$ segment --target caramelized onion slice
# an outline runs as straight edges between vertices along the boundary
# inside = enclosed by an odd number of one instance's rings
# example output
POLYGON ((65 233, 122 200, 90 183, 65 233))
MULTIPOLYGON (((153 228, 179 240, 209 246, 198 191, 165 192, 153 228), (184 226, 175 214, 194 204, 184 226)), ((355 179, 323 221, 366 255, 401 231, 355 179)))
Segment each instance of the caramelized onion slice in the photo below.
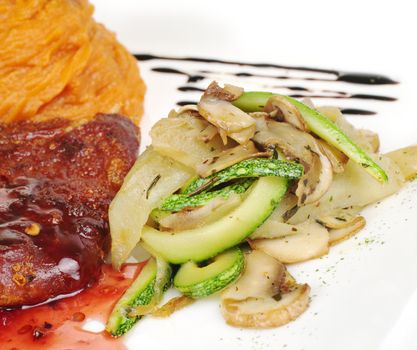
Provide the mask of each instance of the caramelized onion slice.
POLYGON ((366 223, 366 222, 365 218, 361 216, 357 216, 347 225, 341 228, 335 229, 330 229, 329 232, 329 241, 330 245, 334 245, 353 236, 363 228, 365 227, 366 223))
POLYGON ((383 167, 388 176, 388 181, 383 184, 368 175, 360 165, 350 161, 346 164, 345 171, 334 176, 331 186, 322 198, 318 201, 298 208, 297 212, 287 221, 291 224, 297 224, 305 221, 308 219, 315 219, 323 215, 326 215, 335 209, 353 206, 363 207, 391 195, 399 190, 404 184, 404 177, 398 166, 390 159, 384 155, 379 155, 377 159, 379 164, 383 167))
POLYGON ((269 239, 251 240, 250 244, 253 249, 260 250, 267 254, 284 263, 296 263, 319 257, 327 253, 329 245, 329 234, 326 228, 315 222, 306 221, 308 222, 297 225, 298 232, 295 234, 275 239, 269 239))
POLYGON ((414 179, 417 175, 417 145, 412 145, 414 146, 409 146, 404 148, 398 149, 388 153, 385 156, 389 158, 397 164, 406 180, 410 180, 414 179))
POLYGON ((196 170, 203 160, 222 152, 225 148, 220 137, 217 133, 206 139, 201 138, 211 125, 206 120, 187 114, 183 114, 176 117, 165 118, 158 121, 153 127, 150 133, 152 140, 152 147, 159 153, 173 159, 192 169, 196 170))
POLYGON ((175 297, 166 302, 166 303, 152 312, 152 316, 164 318, 171 316, 175 312, 180 310, 195 302, 195 299, 192 298, 187 296, 181 295, 182 296, 175 297))
POLYGON ((179 163, 170 158, 161 155, 150 146, 145 152, 140 155, 131 169, 125 178, 122 186, 110 205, 109 214, 110 231, 112 239, 112 245, 111 249, 113 266, 117 268, 128 258, 132 250, 140 240, 142 229, 146 222, 151 211, 159 205, 165 198, 173 193, 186 183, 189 179, 195 176, 194 173, 179 163))
POLYGON ((331 106, 321 106, 316 108, 319 112, 330 119, 342 131, 352 140, 363 149, 367 152, 371 153, 375 153, 375 152, 379 146, 379 141, 378 136, 371 136, 372 132, 367 130, 359 129, 355 128, 344 116, 341 112, 339 108, 331 106))

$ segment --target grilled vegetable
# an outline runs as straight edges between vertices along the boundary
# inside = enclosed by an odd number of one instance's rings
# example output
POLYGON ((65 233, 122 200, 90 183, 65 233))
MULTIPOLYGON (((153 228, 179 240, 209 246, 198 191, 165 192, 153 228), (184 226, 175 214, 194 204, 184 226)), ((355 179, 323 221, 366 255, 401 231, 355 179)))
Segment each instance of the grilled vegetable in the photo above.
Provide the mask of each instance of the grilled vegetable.
POLYGON ((159 154, 152 148, 148 148, 138 159, 126 177, 122 187, 117 194, 110 205, 109 214, 110 229, 112 240, 112 247, 111 249, 113 266, 117 268, 126 260, 132 250, 140 240, 142 228, 145 224, 152 209, 156 208, 164 198, 170 195, 182 186, 192 177, 194 173, 172 159, 159 154))
MULTIPOLYGON (((315 134, 344 153, 351 159, 359 164, 369 173, 374 177, 381 182, 386 182, 388 178, 384 170, 367 154, 348 137, 331 121, 316 110, 311 108, 304 104, 288 96, 282 96, 297 108, 301 114, 307 127, 315 134)), ((259 111, 267 104, 268 100, 274 94, 270 94, 263 92, 244 92, 237 100, 233 101, 234 105, 247 112, 259 111)))
POLYGON ((193 208, 205 205, 210 201, 217 197, 225 199, 229 198, 233 194, 240 194, 245 192, 253 182, 253 180, 244 180, 218 190, 208 192, 204 192, 191 196, 184 194, 175 194, 170 196, 160 205, 159 209, 163 211, 168 211, 175 212, 180 211, 185 208, 193 208))
POLYGON ((167 263, 160 259, 151 258, 146 264, 138 276, 132 284, 117 303, 114 308, 106 324, 106 330, 113 336, 121 336, 131 329, 134 325, 142 316, 139 312, 135 312, 135 308, 141 306, 146 307, 150 310, 161 300, 164 290, 169 286, 171 275, 171 268, 167 263))
POLYGON ((288 183, 287 179, 279 177, 263 177, 256 181, 248 191, 248 193, 242 204, 226 216, 217 221, 200 228, 198 228, 170 233, 162 232, 148 226, 145 226, 142 233, 142 239, 145 247, 151 251, 155 252, 166 260, 172 263, 179 264, 184 263, 190 260, 197 262, 203 261, 212 257, 238 244, 245 239, 263 223, 273 211, 284 195, 287 189, 288 183))
POLYGON ((174 278, 174 286, 183 294, 195 298, 205 297, 223 289, 238 278, 243 270, 244 266, 244 258, 242 253, 239 248, 233 248, 213 258, 213 261, 201 267, 194 262, 190 261, 181 266, 174 278))
POLYGON ((277 327, 285 324, 293 320, 302 314, 306 309, 308 305, 310 288, 307 284, 298 284, 286 270, 284 265, 270 256, 258 251, 253 251, 246 255, 246 267, 243 275, 236 283, 232 285, 223 292, 221 306, 223 316, 228 324, 239 327, 260 328, 277 327))
POLYGON ((303 167, 297 163, 273 159, 256 158, 242 161, 234 165, 212 175, 206 178, 197 178, 186 187, 181 193, 188 195, 202 191, 206 191, 221 184, 235 179, 244 178, 268 176, 279 176, 291 179, 299 179, 303 174, 303 167))
POLYGON ((251 247, 254 249, 260 250, 284 263, 294 263, 304 261, 322 256, 328 252, 329 244, 329 234, 326 228, 315 222, 305 222, 305 223, 297 225, 297 232, 294 234, 280 238, 274 239, 266 239, 254 240, 250 242, 251 247))
POLYGON ((352 220, 346 226, 338 228, 330 229, 329 232, 329 241, 330 245, 334 245, 338 243, 351 237, 357 233, 363 228, 365 227, 366 222, 364 217, 359 215, 352 220))
POLYGON ((157 215, 151 216, 160 226, 160 230, 175 231, 191 229, 204 226, 220 219, 238 207, 243 201, 244 194, 232 194, 229 198, 225 199, 220 197, 216 197, 203 206, 195 208, 186 208, 178 212, 156 211, 157 215))
POLYGON ((397 164, 404 176, 406 180, 410 180, 414 179, 417 175, 417 145, 413 145, 390 152, 386 154, 386 157, 390 158, 397 164))

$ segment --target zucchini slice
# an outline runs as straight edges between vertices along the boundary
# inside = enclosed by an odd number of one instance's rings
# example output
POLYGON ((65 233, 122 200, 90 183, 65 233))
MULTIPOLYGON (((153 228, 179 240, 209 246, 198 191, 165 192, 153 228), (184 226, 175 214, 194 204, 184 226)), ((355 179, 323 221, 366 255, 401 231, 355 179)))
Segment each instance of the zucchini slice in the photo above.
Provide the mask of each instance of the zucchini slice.
POLYGON ((208 192, 204 192, 191 196, 184 194, 175 194, 168 197, 161 205, 158 210, 174 212, 178 212, 185 208, 193 208, 205 205, 211 200, 217 197, 220 197, 224 199, 228 199, 232 194, 241 194, 245 192, 250 186, 254 181, 250 179, 246 179, 235 184, 221 188, 223 189, 208 192))
POLYGON ((194 262, 190 261, 181 266, 174 278, 174 285, 182 294, 196 299, 208 296, 216 292, 221 290, 238 278, 244 269, 244 258, 243 254, 239 248, 233 248, 213 258, 213 261, 205 266, 201 267, 194 262))
MULTIPOLYGON (((295 106, 299 111, 309 129, 314 133, 342 152, 351 159, 362 166, 368 173, 381 182, 386 182, 388 178, 385 172, 366 152, 357 145, 330 120, 316 110, 311 108, 295 99, 288 96, 282 96, 295 106)), ((251 112, 260 111, 266 104, 269 98, 275 94, 264 92, 245 92, 236 100, 231 102, 237 107, 247 112, 251 112)))
POLYGON ((208 259, 238 244, 245 239, 253 232, 268 218, 285 194, 288 186, 288 180, 281 177, 262 177, 255 182, 247 192, 247 195, 242 204, 230 213, 217 221, 202 227, 198 228, 174 232, 162 232, 148 226, 145 226, 142 232, 142 244, 149 252, 154 252, 169 262, 176 264, 181 264, 191 260, 196 262, 200 262, 208 259))
POLYGON ((190 195, 202 191, 207 191, 212 188, 221 184, 235 179, 255 177, 275 176, 284 177, 290 179, 299 179, 303 174, 304 169, 302 165, 294 162, 275 159, 261 158, 255 158, 242 161, 212 175, 205 178, 197 178, 184 189, 183 188, 182 193, 190 195))
POLYGON ((167 288, 171 281, 171 266, 161 259, 150 258, 136 279, 119 300, 115 306, 106 324, 106 330, 113 336, 118 337, 129 331, 134 325, 138 321, 142 318, 142 315, 131 315, 131 311, 138 306, 145 306, 158 303, 162 297, 163 293, 167 288))

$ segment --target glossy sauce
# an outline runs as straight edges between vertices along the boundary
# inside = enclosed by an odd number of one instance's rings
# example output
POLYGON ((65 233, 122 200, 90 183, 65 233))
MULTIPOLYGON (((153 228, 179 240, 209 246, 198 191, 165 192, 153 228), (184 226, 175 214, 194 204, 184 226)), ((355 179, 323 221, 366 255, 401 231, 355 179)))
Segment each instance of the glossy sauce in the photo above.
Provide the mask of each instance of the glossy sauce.
POLYGON ((135 277, 139 274, 145 263, 139 264, 125 264, 120 273, 114 270, 108 265, 103 265, 101 277, 93 286, 74 296, 24 310, 0 311, 0 350, 26 350, 30 349, 37 350, 85 350, 89 349, 100 350, 119 350, 126 349, 121 339, 113 339, 104 331, 96 333, 84 330, 83 327, 89 319, 105 323, 113 307, 119 298, 130 285, 135 277))
MULTIPOLYGON (((182 92, 201 92, 205 90, 192 85, 205 79, 209 79, 214 75, 228 75, 238 77, 253 77, 273 79, 289 81, 289 80, 306 81, 320 81, 332 83, 342 82, 351 84, 370 85, 393 85, 398 84, 398 82, 384 75, 369 73, 356 73, 327 69, 308 67, 279 65, 266 63, 253 63, 225 60, 191 57, 169 57, 144 54, 139 54, 134 56, 140 61, 158 60, 175 62, 176 61, 198 62, 200 63, 234 65, 238 67, 246 66, 248 67, 284 69, 289 72, 294 71, 305 72, 306 76, 302 77, 298 76, 262 74, 242 71, 228 72, 221 72, 209 70, 188 71, 164 66, 151 68, 152 71, 159 73, 181 75, 185 76, 189 85, 181 86, 176 89, 182 92), (321 73, 328 76, 320 78, 315 76, 308 76, 308 73, 321 73)), ((297 91, 297 94, 291 93, 287 95, 296 98, 312 98, 319 99, 323 98, 341 100, 341 99, 362 100, 370 100, 388 102, 396 101, 397 97, 382 95, 358 93, 353 93, 337 90, 315 90, 302 86, 279 85, 275 86, 268 86, 268 88, 289 90, 290 92, 297 91)), ((352 107, 341 109, 344 114, 359 115, 376 115, 375 111, 352 107)), ((177 105, 181 106, 187 104, 195 104, 195 102, 187 101, 178 101, 177 105)))
POLYGON ((123 117, 114 115, 100 115, 93 120, 67 131, 70 125, 68 120, 60 119, 41 123, 23 122, 0 125, 0 307, 11 308, 23 305, 37 304, 59 295, 72 293, 81 290, 98 279, 103 258, 109 249, 110 240, 107 214, 110 202, 119 189, 124 177, 135 161, 138 146, 137 129, 131 121, 123 117))

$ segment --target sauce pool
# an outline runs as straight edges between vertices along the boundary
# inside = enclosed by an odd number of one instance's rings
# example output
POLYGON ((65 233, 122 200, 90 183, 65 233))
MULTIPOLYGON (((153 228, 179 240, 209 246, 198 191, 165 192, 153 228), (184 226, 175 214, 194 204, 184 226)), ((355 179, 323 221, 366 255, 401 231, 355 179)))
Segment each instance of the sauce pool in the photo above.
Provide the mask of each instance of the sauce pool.
POLYGON ((84 350, 88 349, 113 350, 122 350, 126 349, 121 339, 112 338, 104 331, 94 332, 83 329, 84 325, 91 321, 97 321, 104 324, 117 301, 141 271, 145 263, 125 264, 119 272, 114 270, 108 265, 103 265, 100 279, 93 286, 74 296, 54 301, 47 304, 26 309, 6 310, 0 310, 0 350, 25 350, 29 349, 38 350, 84 350))

